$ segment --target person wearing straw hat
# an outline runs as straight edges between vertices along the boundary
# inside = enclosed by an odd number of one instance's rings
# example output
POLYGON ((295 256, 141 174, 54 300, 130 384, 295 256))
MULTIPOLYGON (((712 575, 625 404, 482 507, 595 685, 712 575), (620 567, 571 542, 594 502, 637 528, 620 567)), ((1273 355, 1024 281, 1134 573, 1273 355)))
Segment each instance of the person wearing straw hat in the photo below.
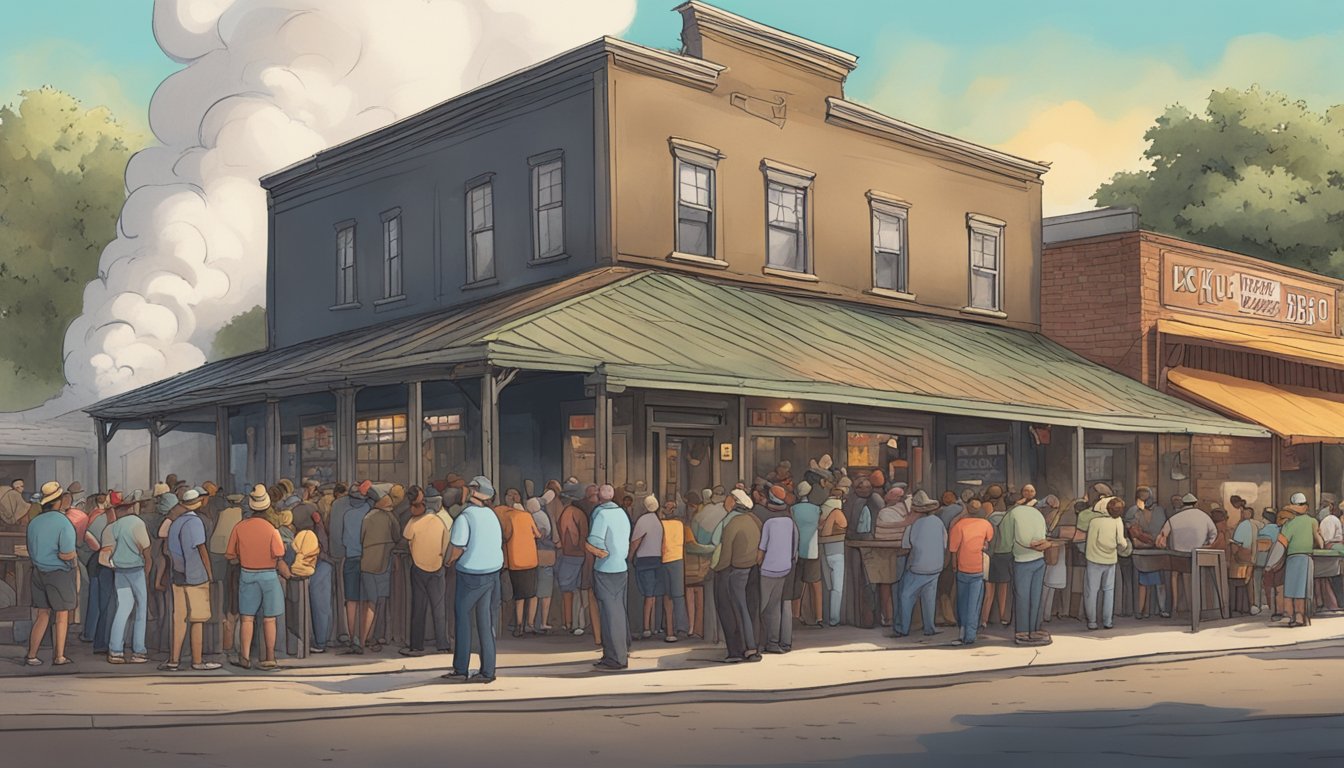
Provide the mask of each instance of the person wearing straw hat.
POLYGON ((159 669, 176 672, 180 667, 181 649, 189 628, 192 669, 198 671, 216 670, 222 667, 218 662, 205 662, 202 655, 204 627, 211 617, 210 584, 212 576, 205 524, 199 514, 208 497, 195 489, 187 489, 179 499, 183 512, 170 524, 167 536, 168 550, 172 566, 173 626, 169 658, 159 669))
POLYGON ((36 610, 25 664, 36 667, 42 663, 36 655, 48 627, 52 625, 53 645, 53 667, 73 663, 64 653, 70 616, 77 604, 76 535, 75 527, 60 508, 64 491, 59 483, 49 482, 42 485, 40 502, 43 511, 29 525, 26 532, 26 542, 32 566, 31 583, 31 605, 36 610))
POLYGON ((442 677, 484 684, 494 683, 496 675, 496 653, 491 603, 498 587, 500 572, 504 568, 503 533, 499 519, 488 503, 496 496, 493 483, 484 476, 476 476, 468 485, 470 502, 461 510, 450 531, 450 552, 448 565, 456 570, 455 600, 454 605, 455 631, 453 668, 442 677), (472 619, 476 624, 476 638, 479 646, 480 668, 476 675, 470 675, 470 659, 472 648, 472 619))
POLYGON ((252 667, 250 656, 255 628, 255 618, 259 612, 263 618, 263 658, 260 663, 261 670, 273 671, 279 668, 274 653, 277 631, 277 618, 284 613, 284 594, 279 578, 289 578, 291 574, 284 560, 285 548, 279 532, 265 517, 273 505, 265 485, 256 485, 248 497, 249 517, 233 528, 226 549, 226 557, 240 566, 239 595, 239 611, 241 618, 241 634, 237 657, 229 663, 246 670, 252 667))

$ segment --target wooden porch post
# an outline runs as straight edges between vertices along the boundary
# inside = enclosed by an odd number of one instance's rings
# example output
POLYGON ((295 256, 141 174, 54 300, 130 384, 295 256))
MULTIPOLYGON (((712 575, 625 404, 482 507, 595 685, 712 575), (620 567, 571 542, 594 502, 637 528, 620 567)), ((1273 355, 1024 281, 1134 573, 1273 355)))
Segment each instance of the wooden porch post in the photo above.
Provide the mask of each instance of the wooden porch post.
POLYGON ((99 419, 94 421, 97 434, 97 480, 98 486, 97 490, 104 493, 108 491, 108 444, 110 439, 109 422, 99 419))
POLYGON ((229 434, 228 417, 228 409, 223 406, 216 406, 215 430, 216 446, 216 465, 217 483, 224 494, 232 493, 241 490, 231 486, 230 450, 231 443, 229 434))
POLYGON ((611 403, 605 379, 598 379, 593 387, 595 422, 595 480, 599 485, 610 481, 611 438, 611 403))
POLYGON ((266 466, 267 485, 275 484, 280 478, 282 470, 281 455, 281 433, 279 407, 279 400, 269 398, 266 402, 265 419, 265 441, 267 461, 266 466))
POLYGON ((152 419, 148 421, 149 441, 149 457, 148 461, 149 477, 149 487, 152 491, 153 486, 160 481, 160 448, 159 441, 161 425, 160 420, 152 419))
POLYGON ((347 484, 357 483, 361 478, 355 478, 356 464, 356 451, 355 440, 356 418, 355 397, 356 391, 352 386, 334 390, 336 404, 335 427, 336 463, 337 480, 347 484))
POLYGON ((408 411, 407 423, 408 429, 408 450, 409 468, 408 481, 409 485, 415 485, 423 487, 425 479, 423 475, 422 444, 423 419, 422 382, 417 380, 407 383, 408 391, 407 395, 408 411))
POLYGON ((1079 425, 1075 429, 1073 459, 1073 464, 1076 498, 1085 498, 1087 491, 1085 456, 1085 429, 1079 425))
POLYGON ((496 432, 498 428, 498 389, 496 385, 496 372, 490 367, 482 376, 480 381, 481 387, 480 403, 481 417, 481 428, 482 474, 493 483, 499 483, 497 476, 499 464, 499 455, 496 432))

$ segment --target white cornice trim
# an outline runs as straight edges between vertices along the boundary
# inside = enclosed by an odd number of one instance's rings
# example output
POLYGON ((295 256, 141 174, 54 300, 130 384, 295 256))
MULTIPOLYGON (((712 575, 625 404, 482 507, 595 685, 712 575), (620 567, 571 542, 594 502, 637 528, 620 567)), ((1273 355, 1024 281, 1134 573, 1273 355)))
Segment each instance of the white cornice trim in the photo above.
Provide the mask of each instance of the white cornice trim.
POLYGON ((843 80, 856 67, 858 56, 760 23, 706 4, 697 0, 691 0, 673 9, 701 30, 722 35, 736 42, 780 56, 810 70, 837 80, 843 80))
POLYGON ((601 39, 607 52, 613 55, 616 62, 628 68, 705 90, 712 90, 717 84, 717 77, 726 67, 705 60, 639 45, 613 37, 605 37, 601 39))
POLYGON ((827 97, 827 122, 867 131, 900 143, 932 151, 983 168, 1000 172, 1011 170, 1017 175, 1026 174, 1038 178, 1050 170, 1050 164, 1026 159, 978 145, 952 136, 927 129, 887 116, 869 108, 841 98, 827 97))

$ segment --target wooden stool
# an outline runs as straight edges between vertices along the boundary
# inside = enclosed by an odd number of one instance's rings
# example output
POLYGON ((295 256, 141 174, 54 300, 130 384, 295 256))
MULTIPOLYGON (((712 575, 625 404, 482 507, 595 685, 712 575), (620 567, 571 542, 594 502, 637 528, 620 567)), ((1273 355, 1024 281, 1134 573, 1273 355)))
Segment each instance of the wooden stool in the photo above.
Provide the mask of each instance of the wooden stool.
POLYGON ((1220 549, 1196 549, 1191 554, 1191 579, 1189 593, 1192 632, 1198 632, 1202 618, 1203 586, 1203 578, 1204 569, 1212 569, 1220 617, 1226 619, 1230 617, 1230 608, 1228 598, 1228 578, 1225 551, 1220 549))

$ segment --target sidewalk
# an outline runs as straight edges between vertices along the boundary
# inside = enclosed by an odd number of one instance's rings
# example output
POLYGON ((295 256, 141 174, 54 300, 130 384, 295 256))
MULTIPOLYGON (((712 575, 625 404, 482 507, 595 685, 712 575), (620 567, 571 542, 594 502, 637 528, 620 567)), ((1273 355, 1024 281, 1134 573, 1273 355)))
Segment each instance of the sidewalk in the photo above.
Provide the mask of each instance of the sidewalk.
POLYGON ((24 668, 21 649, 11 646, 0 650, 0 729, 116 727, 209 722, 271 722, 389 712, 630 706, 635 703, 804 698, 852 690, 934 685, 972 681, 991 674, 1047 668, 1061 672, 1072 668, 1258 650, 1344 638, 1344 615, 1316 618, 1311 627, 1290 629, 1250 617, 1210 623, 1196 635, 1177 622, 1123 621, 1111 632, 1089 632, 1069 618, 1053 622, 1054 644, 1044 647, 1015 647, 1007 629, 992 628, 973 649, 950 645, 956 633, 949 629, 932 638, 894 639, 879 631, 849 628, 797 630, 794 652, 752 664, 723 664, 723 649, 705 644, 634 642, 628 672, 599 673, 590 666, 597 656, 588 637, 503 638, 499 659, 499 679, 492 685, 453 683, 438 678, 451 662, 445 654, 408 659, 386 651, 380 657, 327 655, 281 661, 285 668, 272 674, 226 667, 220 672, 158 672, 154 665, 113 667, 80 646, 72 650, 75 668, 24 668))

